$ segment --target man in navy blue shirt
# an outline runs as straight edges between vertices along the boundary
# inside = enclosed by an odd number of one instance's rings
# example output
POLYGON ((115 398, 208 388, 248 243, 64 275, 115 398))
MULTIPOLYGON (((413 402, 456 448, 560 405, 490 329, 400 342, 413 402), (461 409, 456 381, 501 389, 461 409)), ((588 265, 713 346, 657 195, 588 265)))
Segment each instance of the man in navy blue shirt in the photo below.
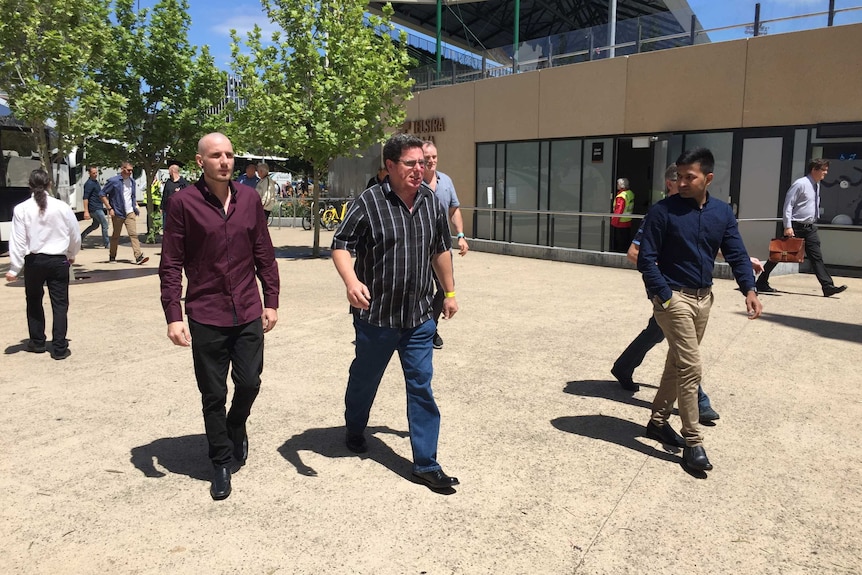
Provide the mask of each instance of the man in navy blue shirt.
POLYGON ((646 430, 647 437, 683 448, 683 463, 693 471, 707 471, 713 468, 706 455, 699 426, 697 390, 702 378, 702 367, 699 348, 707 323, 714 296, 711 291, 714 262, 720 248, 745 298, 749 320, 760 316, 763 308, 757 296, 749 257, 739 233, 735 216, 727 203, 711 198, 707 190, 713 179, 714 157, 708 149, 696 148, 685 152, 676 160, 679 194, 665 198, 650 210, 644 223, 638 265, 654 307, 654 316, 669 344, 668 357, 646 430), (677 398, 682 425, 682 437, 671 428, 668 421, 677 398))
POLYGON ((102 230, 102 242, 105 249, 109 248, 109 226, 106 214, 110 206, 106 197, 101 195, 101 187, 98 181, 98 168, 92 165, 89 169, 89 178, 84 185, 83 199, 84 201, 84 219, 88 220, 92 218, 92 224, 82 232, 81 236, 82 242, 90 232, 101 226, 102 230))

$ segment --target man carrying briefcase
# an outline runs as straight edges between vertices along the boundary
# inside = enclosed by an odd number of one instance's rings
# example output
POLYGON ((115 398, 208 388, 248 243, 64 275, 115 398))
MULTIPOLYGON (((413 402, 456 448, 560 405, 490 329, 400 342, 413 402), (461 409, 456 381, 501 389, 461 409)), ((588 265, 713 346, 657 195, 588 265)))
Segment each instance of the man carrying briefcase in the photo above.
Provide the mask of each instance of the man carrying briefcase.
MULTIPOLYGON (((820 282, 825 298, 842 292, 847 289, 847 285, 835 286, 831 276, 827 271, 823 260, 820 241, 817 231, 816 222, 819 215, 820 197, 820 183, 828 173, 829 161, 820 158, 809 161, 807 175, 795 181, 787 192, 782 216, 785 238, 799 238, 804 240, 805 253, 809 259, 815 275, 820 282)), ((773 293, 778 291, 770 286, 768 281, 770 273, 779 264, 770 257, 770 261, 764 266, 764 271, 757 280, 756 286, 759 293, 773 293)))

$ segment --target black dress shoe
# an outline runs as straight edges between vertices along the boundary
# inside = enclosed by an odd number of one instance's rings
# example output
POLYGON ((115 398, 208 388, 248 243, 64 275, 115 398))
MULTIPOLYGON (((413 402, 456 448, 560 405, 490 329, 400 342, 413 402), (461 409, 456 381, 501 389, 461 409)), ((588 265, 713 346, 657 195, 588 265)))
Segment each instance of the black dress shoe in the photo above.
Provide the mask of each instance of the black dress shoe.
POLYGON ((699 423, 711 423, 716 420, 720 419, 720 415, 710 406, 699 410, 699 423))
POLYGON ((629 391, 639 391, 639 385, 633 382, 631 375, 627 375, 622 373, 614 366, 611 370, 612 375, 617 379, 623 389, 629 391))
POLYGON ((43 341, 40 345, 31 340, 29 340, 26 345, 26 351, 32 353, 36 353, 40 354, 46 352, 46 345, 43 341))
POLYGON ((841 293, 847 289, 847 285, 837 286, 833 285, 823 286, 823 291, 824 297, 829 297, 841 293))
POLYGON ((214 474, 210 490, 211 496, 214 500, 222 500, 227 498, 231 493, 231 473, 229 468, 225 466, 219 466, 214 469, 214 474))
POLYGON ((779 291, 772 287, 767 283, 762 284, 756 284, 756 289, 758 293, 775 293, 779 291))
POLYGON ((248 456, 248 439, 244 424, 242 427, 234 428, 228 426, 228 433, 229 437, 233 443, 233 457, 240 467, 246 463, 248 456))
POLYGON ((67 358, 71 355, 71 351, 67 348, 65 350, 61 351, 52 350, 50 356, 51 354, 52 359, 57 360, 63 360, 67 358))
POLYGON ((691 469, 699 471, 709 471, 713 469, 713 465, 709 461, 702 445, 691 447, 685 447, 683 450, 683 462, 685 466, 691 469))
POLYGON ((447 489, 459 484, 459 480, 457 478, 446 475, 441 469, 425 472, 413 472, 413 476, 422 483, 432 489, 447 489))
POLYGON ((660 427, 650 420, 646 427, 646 437, 659 441, 664 444, 679 447, 685 447, 686 444, 684 438, 677 433, 668 423, 660 427))
POLYGON ((358 454, 366 453, 368 450, 366 439, 362 433, 357 434, 348 432, 346 435, 346 447, 352 452, 358 454))

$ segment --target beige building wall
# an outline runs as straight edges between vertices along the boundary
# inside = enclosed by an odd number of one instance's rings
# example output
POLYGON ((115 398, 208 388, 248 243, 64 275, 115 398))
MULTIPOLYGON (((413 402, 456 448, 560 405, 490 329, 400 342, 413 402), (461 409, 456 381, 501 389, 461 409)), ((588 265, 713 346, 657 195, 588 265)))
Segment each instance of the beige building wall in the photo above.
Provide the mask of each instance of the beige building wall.
MULTIPOLYGON (((433 134, 438 144, 441 170, 452 176, 463 206, 475 207, 475 143, 592 136, 649 135, 675 131, 728 130, 750 127, 810 125, 820 123, 862 121, 862 82, 857 55, 862 53, 862 23, 837 27, 679 48, 542 70, 419 92, 407 105, 407 116, 410 120, 445 118, 446 130, 433 134)), ((467 217, 466 228, 471 231, 472 222, 467 217)))
POLYGON ((747 127, 862 121, 862 74, 860 70, 860 55, 862 51, 862 24, 858 24, 748 39, 748 56, 746 64, 746 92, 743 125, 747 127))
POLYGON ((627 87, 625 107, 625 129, 617 133, 633 134, 718 129, 741 125, 746 84, 745 64, 747 40, 712 43, 634 55, 627 58, 627 87))
POLYGON ((625 119, 627 84, 627 58, 617 58, 610 60, 591 62, 548 69, 539 72, 539 116, 538 139, 570 137, 574 134, 587 136, 623 133, 625 126, 625 119))

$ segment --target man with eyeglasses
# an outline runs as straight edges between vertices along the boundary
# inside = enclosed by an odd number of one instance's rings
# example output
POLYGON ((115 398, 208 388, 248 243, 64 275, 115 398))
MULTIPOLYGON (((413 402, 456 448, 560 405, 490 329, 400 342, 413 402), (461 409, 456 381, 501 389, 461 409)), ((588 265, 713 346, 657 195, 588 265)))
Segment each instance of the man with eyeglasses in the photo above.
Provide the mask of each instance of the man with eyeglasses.
MULTIPOLYGON (((820 183, 828 173, 829 161, 818 158, 810 161, 808 165, 808 174, 793 183, 786 195, 782 217, 785 237, 799 237, 805 240, 805 251, 814 273, 821 285, 824 297, 829 297, 847 290, 847 285, 835 286, 832 278, 826 269, 823 259, 820 241, 816 225, 820 211, 820 183)), ((778 263, 770 261, 765 264, 763 272, 757 280, 757 290, 761 293, 774 293, 778 291, 769 284, 769 276, 778 263)))
POLYGON ((120 174, 109 179, 103 188, 100 195, 107 197, 109 202, 109 214, 112 224, 112 232, 109 245, 109 263, 115 263, 118 249, 119 240, 123 226, 125 226, 133 251, 135 264, 141 265, 147 262, 150 258, 143 255, 136 229, 136 221, 139 214, 136 198, 136 181, 132 178, 133 168, 131 162, 125 161, 121 165, 120 174))
POLYGON ((443 472, 437 458, 440 414, 431 389, 433 348, 432 343, 435 330, 432 307, 435 272, 444 289, 443 316, 448 319, 457 312, 450 252, 451 242, 446 213, 430 189, 422 185, 425 163, 421 139, 398 133, 384 144, 383 157, 389 175, 382 183, 365 190, 351 205, 332 242, 332 260, 345 285, 355 330, 355 358, 350 367, 345 400, 346 446, 357 455, 369 450, 364 433, 377 390, 385 370, 394 352, 398 351, 406 383, 408 424, 413 455, 413 478, 433 490, 450 491, 459 481, 443 472), (352 263, 351 250, 356 252, 356 262, 352 263))

